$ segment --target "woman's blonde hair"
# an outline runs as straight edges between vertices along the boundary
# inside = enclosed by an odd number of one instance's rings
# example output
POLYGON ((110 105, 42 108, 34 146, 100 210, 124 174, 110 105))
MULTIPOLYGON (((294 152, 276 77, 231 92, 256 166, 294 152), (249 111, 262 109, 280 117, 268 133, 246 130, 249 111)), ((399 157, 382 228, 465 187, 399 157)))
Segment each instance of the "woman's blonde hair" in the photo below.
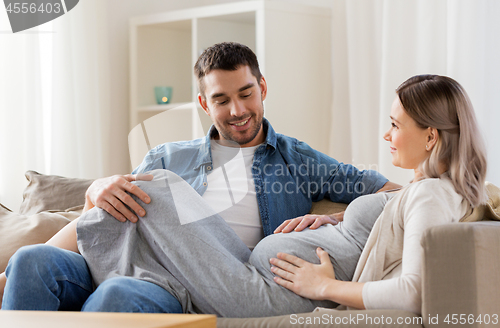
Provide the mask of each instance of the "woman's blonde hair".
POLYGON ((444 164, 457 192, 463 196, 474 207, 487 201, 486 189, 484 185, 487 167, 487 163, 485 146, 479 130, 472 105, 466 92, 458 82, 446 76, 430 75, 418 75, 411 78, 401 84, 396 90, 402 106, 408 115, 422 128, 432 127, 437 129, 439 135, 437 143, 433 148, 430 157, 421 164, 420 169, 425 177, 436 178, 440 177, 439 164, 444 164))

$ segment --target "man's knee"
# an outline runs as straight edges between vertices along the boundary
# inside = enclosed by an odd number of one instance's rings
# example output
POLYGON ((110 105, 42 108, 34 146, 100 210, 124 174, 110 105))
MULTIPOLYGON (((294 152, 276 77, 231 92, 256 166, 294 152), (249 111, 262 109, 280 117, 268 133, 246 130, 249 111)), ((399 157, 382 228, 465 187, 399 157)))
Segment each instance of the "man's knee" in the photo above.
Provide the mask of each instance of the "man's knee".
POLYGON ((116 277, 107 280, 102 283, 93 294, 98 294, 102 298, 111 300, 115 298, 125 298, 130 297, 133 291, 128 282, 133 278, 121 277, 116 277))
POLYGON ((6 269, 7 276, 14 271, 18 271, 26 273, 33 269, 39 269, 42 265, 42 267, 48 263, 50 263, 57 249, 51 246, 41 244, 35 245, 24 246, 17 250, 15 254, 10 258, 8 265, 6 269))
POLYGON ((127 277, 116 277, 104 281, 94 292, 83 306, 82 311, 95 312, 138 312, 149 313, 158 312, 177 313, 182 312, 182 308, 177 300, 165 290, 160 289, 161 287, 152 284, 145 289, 140 287, 150 283, 127 277), (161 290, 160 294, 156 293, 161 290), (152 286, 153 290, 149 290, 152 286))

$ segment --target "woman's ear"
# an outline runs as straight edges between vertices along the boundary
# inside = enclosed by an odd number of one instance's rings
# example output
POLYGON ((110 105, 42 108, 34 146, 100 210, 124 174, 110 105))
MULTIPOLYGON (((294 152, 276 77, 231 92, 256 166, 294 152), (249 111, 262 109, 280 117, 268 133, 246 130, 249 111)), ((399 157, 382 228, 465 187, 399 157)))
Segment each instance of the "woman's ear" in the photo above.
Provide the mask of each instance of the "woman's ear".
POLYGON ((437 129, 432 127, 429 127, 428 130, 428 134, 426 148, 427 151, 431 151, 437 142, 439 137, 439 133, 437 129))

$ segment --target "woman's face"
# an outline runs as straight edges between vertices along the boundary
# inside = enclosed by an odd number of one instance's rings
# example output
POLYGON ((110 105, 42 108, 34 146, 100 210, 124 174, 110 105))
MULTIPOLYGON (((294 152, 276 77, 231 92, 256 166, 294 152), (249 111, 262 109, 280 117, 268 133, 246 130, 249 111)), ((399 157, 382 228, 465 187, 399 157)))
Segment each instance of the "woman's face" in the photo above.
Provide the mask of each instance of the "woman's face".
POLYGON ((401 104, 397 95, 391 107, 391 128, 384 134, 383 138, 390 143, 390 149, 392 156, 392 161, 393 165, 406 169, 417 169, 419 165, 430 155, 430 147, 427 151, 426 146, 430 138, 430 128, 424 129, 420 128, 414 120, 406 113, 401 104))

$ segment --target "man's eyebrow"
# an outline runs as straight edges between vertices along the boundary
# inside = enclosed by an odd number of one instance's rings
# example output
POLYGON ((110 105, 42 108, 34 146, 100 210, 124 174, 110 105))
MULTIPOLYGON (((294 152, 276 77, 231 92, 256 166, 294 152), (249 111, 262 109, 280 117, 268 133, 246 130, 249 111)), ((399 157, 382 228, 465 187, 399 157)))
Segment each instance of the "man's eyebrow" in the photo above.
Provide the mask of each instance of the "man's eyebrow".
MULTIPOLYGON (((246 90, 255 86, 255 84, 251 82, 247 84, 239 89, 238 92, 241 92, 246 90)), ((211 95, 210 98, 213 99, 220 97, 226 96, 226 94, 224 93, 215 93, 211 95)))
POLYGON ((255 84, 251 82, 246 85, 240 88, 238 91, 241 92, 253 87, 254 85, 255 84))
POLYGON ((209 97, 212 99, 213 99, 227 95, 224 93, 216 93, 214 94, 213 94, 209 97))

